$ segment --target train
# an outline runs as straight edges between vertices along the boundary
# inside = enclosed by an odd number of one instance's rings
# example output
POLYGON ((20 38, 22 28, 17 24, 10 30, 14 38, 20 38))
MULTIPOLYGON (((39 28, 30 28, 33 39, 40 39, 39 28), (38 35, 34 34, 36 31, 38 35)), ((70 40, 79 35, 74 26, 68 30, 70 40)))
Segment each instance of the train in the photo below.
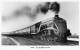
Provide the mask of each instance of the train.
POLYGON ((67 40, 67 37, 71 35, 70 29, 67 28, 67 25, 66 20, 62 19, 64 18, 59 17, 59 15, 55 15, 54 17, 47 19, 43 21, 41 21, 35 24, 25 28, 15 31, 12 32, 8 35, 13 35, 11 36, 15 35, 13 36, 18 35, 23 36, 24 35, 26 37, 33 38, 41 40, 50 41, 64 42, 68 41, 67 40))

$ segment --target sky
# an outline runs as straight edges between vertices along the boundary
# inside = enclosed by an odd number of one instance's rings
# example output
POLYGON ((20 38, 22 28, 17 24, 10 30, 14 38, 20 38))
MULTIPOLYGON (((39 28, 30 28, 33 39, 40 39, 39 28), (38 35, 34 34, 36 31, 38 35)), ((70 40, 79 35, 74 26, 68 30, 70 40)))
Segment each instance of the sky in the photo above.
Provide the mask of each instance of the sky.
MULTIPOLYGON (((14 13, 16 10, 20 10, 24 8, 22 7, 30 6, 30 8, 34 9, 30 12, 34 13, 36 9, 34 8, 39 4, 45 5, 43 4, 45 3, 38 3, 32 2, 34 3, 20 2, 5 2, 7 3, 3 3, 3 7, 1 8, 3 8, 2 15, 2 32, 9 32, 21 29, 27 27, 31 25, 33 25, 33 24, 38 22, 49 18, 54 17, 55 14, 53 13, 55 12, 49 11, 48 12, 46 15, 41 13, 40 12, 35 15, 37 16, 31 17, 28 15, 27 15, 23 14, 25 15, 20 15, 18 16, 14 15, 14 13)), ((60 17, 65 19, 67 21, 67 25, 73 35, 74 33, 78 34, 79 32, 79 3, 77 2, 57 2, 60 3, 60 10, 59 15, 60 17)))
POLYGON ((63 18, 67 21, 67 25, 69 29, 70 29, 72 34, 77 33, 75 34, 79 34, 79 3, 77 2, 60 2, 61 8, 61 10, 59 14, 61 15, 59 16, 63 18))

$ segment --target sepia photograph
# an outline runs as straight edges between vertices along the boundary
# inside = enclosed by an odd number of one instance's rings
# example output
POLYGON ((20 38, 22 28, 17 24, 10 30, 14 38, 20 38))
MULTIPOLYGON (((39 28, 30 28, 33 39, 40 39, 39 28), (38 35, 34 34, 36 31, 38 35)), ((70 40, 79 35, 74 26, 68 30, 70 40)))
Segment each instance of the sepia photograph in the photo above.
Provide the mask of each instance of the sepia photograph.
POLYGON ((7 2, 3 2, 2 5, 2 26, 1 41, 1 45, 16 46, 16 45, 23 46, 38 46, 36 45, 41 46, 56 46, 54 45, 61 46, 59 45, 64 46, 77 46, 75 45, 79 46, 79 2, 75 1, 77 2, 71 1, 72 2, 67 2, 63 1, 63 2, 56 1, 52 1, 36 2, 11 2, 5 1, 7 2))

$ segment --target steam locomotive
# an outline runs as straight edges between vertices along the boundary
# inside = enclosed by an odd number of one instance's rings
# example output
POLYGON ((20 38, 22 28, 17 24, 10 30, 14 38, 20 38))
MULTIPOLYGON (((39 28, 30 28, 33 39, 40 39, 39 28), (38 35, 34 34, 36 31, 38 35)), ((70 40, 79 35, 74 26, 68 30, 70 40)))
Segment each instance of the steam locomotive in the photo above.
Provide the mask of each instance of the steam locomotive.
POLYGON ((65 42, 67 41, 67 37, 71 35, 70 31, 71 30, 67 29, 67 25, 66 20, 65 20, 61 18, 57 15, 55 15, 55 17, 42 21, 39 22, 33 25, 23 29, 15 31, 8 35, 10 35, 14 36, 12 35, 16 36, 14 35, 20 36, 18 35, 23 36, 24 34, 25 37, 39 39, 39 40, 52 41, 65 42))

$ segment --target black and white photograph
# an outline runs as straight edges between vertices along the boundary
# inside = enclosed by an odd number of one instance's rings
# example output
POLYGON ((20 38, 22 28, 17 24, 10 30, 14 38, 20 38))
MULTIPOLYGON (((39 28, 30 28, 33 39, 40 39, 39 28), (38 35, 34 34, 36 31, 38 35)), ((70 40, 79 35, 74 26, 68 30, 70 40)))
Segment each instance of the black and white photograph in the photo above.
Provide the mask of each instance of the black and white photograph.
POLYGON ((78 1, 74 2, 74 1, 69 2, 68 0, 68 2, 62 1, 64 2, 55 1, 51 1, 37 2, 33 1, 31 2, 25 1, 27 2, 22 1, 24 2, 11 2, 5 1, 7 2, 3 2, 2 5, 2 26, 1 41, 1 45, 4 46, 4 45, 7 46, 18 46, 16 45, 23 46, 79 46, 79 3, 78 1))

